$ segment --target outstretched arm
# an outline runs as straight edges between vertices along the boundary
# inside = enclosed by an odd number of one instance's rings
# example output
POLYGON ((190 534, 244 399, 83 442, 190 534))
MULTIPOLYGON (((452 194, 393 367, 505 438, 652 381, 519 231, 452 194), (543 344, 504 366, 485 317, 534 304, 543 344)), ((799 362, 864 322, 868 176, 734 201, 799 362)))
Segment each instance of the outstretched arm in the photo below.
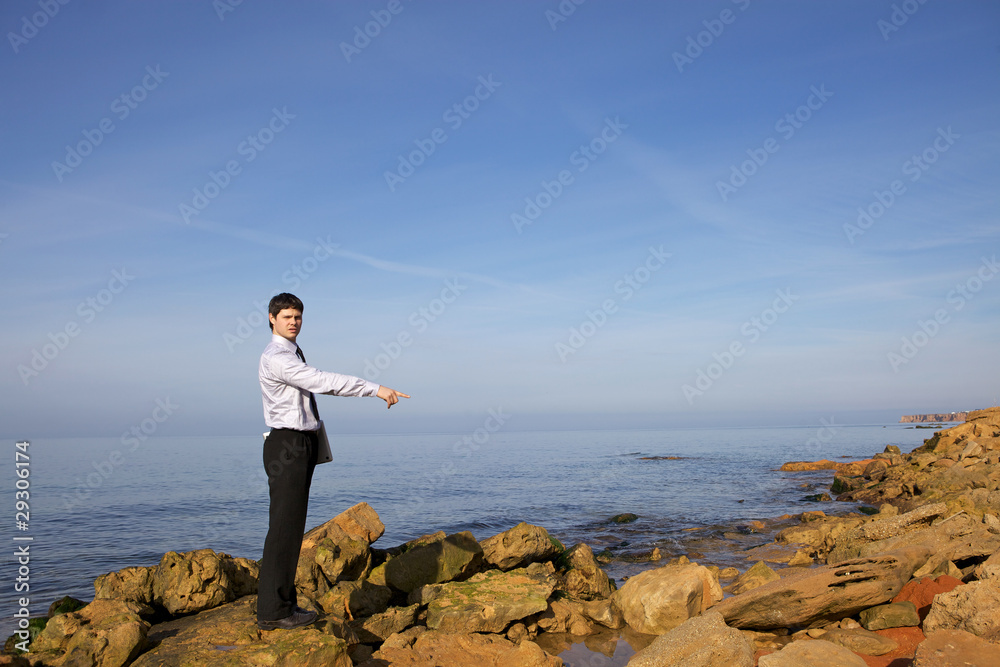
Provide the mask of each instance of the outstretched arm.
POLYGON ((387 408, 398 402, 399 397, 410 398, 410 396, 406 394, 384 386, 380 386, 377 393, 377 397, 385 400, 387 404, 387 408))

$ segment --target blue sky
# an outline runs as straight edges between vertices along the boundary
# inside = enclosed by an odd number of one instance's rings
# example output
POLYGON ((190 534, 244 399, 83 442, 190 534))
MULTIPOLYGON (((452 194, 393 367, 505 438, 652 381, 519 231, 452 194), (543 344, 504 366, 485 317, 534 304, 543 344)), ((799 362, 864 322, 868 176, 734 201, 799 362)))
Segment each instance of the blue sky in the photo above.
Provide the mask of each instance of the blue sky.
POLYGON ((1000 145, 1000 6, 990 2, 606 2, 307 2, 16 2, 0 7, 3 147, 0 169, 0 269, 9 313, 2 350, 3 433, 9 437, 117 435, 142 424, 160 434, 242 434, 263 430, 256 362, 270 335, 257 306, 279 291, 293 291, 307 304, 300 343, 314 366, 372 378, 414 396, 387 414, 380 400, 320 398, 320 409, 337 430, 463 430, 482 425, 492 408, 510 416, 504 428, 775 424, 895 420, 905 413, 959 410, 997 404, 1000 294, 997 205, 1000 145))

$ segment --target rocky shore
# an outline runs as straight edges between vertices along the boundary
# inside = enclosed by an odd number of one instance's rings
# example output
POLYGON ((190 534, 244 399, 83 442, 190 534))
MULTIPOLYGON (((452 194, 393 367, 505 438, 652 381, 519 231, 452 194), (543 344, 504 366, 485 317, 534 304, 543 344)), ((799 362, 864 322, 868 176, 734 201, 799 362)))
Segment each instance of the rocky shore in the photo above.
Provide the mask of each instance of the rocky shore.
POLYGON ((480 542, 469 532, 431 534, 389 549, 374 547, 385 528, 374 509, 361 502, 306 534, 296 576, 301 605, 321 613, 315 625, 294 630, 260 631, 255 624, 256 562, 205 549, 184 553, 167 552, 156 566, 127 568, 98 577, 91 603, 65 598, 54 603, 48 614, 8 640, 0 665, 134 667, 238 665, 373 667, 388 665, 532 667, 564 665, 556 655, 574 639, 610 656, 621 637, 636 651, 630 667, 676 666, 783 667, 1000 665, 1000 407, 969 413, 967 422, 938 433, 907 455, 891 446, 866 461, 788 463, 785 470, 831 470, 830 494, 865 511, 834 516, 815 509, 749 527, 757 534, 773 534, 773 541, 739 552, 741 568, 701 562, 695 550, 668 561, 656 550, 644 557, 644 568, 616 586, 588 544, 563 545, 542 527, 523 523, 480 542))

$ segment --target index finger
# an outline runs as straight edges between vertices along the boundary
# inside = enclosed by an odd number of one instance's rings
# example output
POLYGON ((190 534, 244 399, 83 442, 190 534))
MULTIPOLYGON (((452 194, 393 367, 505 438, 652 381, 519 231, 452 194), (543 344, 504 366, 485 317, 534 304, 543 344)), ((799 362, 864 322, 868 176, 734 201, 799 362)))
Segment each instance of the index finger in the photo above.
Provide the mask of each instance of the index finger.
POLYGON ((406 398, 410 398, 411 397, 407 394, 402 393, 400 392, 396 392, 397 396, 406 397, 406 398))

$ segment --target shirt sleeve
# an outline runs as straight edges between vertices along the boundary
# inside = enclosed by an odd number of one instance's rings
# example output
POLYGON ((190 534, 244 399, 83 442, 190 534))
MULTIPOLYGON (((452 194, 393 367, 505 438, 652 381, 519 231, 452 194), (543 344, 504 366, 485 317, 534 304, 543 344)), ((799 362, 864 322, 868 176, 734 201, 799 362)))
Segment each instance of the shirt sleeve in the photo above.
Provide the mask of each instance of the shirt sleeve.
POLYGON ((342 396, 376 396, 380 385, 355 376, 322 371, 303 363, 295 354, 279 354, 272 357, 269 364, 275 377, 286 384, 314 393, 342 396))

